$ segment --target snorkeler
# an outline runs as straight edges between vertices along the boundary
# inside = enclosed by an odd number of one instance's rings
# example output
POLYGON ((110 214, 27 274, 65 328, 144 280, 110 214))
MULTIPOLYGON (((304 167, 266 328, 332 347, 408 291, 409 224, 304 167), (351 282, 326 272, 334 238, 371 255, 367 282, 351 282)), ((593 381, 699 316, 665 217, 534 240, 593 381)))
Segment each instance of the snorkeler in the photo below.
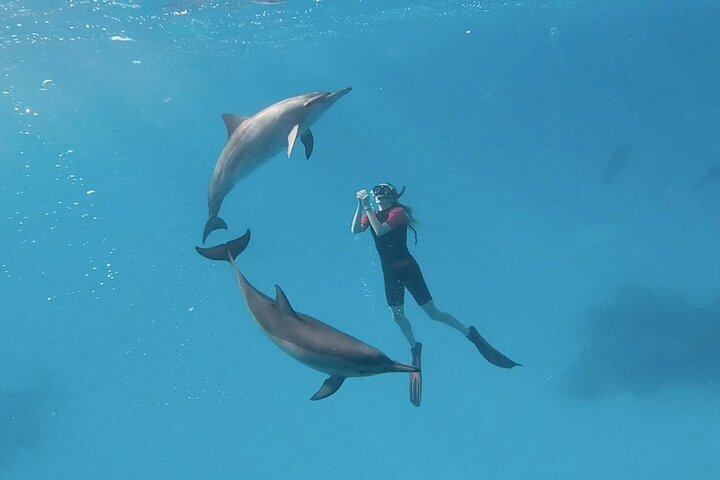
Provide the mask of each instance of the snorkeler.
MULTIPOLYGON (((385 295, 393 317, 410 345, 414 366, 420 368, 422 343, 416 341, 409 321, 404 312, 404 291, 406 287, 417 303, 431 319, 445 324, 459 331, 471 341, 486 360, 495 365, 504 368, 512 368, 520 365, 493 348, 480 334, 474 326, 467 327, 450 314, 438 309, 435 305, 418 264, 407 248, 407 231, 414 221, 411 208, 399 202, 405 188, 399 192, 391 183, 381 183, 371 189, 377 205, 377 211, 370 204, 369 193, 365 190, 361 190, 356 193, 358 204, 352 221, 351 232, 357 234, 370 227, 380 259, 384 278, 385 295)), ((414 406, 420 406, 422 386, 421 372, 412 372, 410 378, 410 399, 414 406)))

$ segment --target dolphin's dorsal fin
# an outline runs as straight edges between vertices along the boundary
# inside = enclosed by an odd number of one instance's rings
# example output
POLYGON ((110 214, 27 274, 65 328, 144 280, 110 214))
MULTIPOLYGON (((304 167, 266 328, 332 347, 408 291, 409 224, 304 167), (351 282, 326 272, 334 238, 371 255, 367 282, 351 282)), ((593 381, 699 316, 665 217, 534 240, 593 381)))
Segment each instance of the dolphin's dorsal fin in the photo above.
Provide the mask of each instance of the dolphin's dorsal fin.
POLYGON ((314 144, 314 140, 312 132, 308 129, 303 132, 300 136, 302 142, 305 147, 305 153, 306 159, 309 159, 312 153, 314 144))
POLYGON ((276 293, 275 305, 280 311, 285 313, 294 317, 299 321, 303 320, 299 317, 290 304, 288 299, 279 285, 275 285, 276 293))
POLYGON ((295 142, 296 142, 300 126, 299 124, 296 124, 291 130, 288 136, 288 142, 287 157, 290 158, 295 142))
POLYGON ((236 129, 239 125, 249 118, 249 117, 227 113, 223 113, 222 117, 226 125, 228 133, 229 138, 236 129))

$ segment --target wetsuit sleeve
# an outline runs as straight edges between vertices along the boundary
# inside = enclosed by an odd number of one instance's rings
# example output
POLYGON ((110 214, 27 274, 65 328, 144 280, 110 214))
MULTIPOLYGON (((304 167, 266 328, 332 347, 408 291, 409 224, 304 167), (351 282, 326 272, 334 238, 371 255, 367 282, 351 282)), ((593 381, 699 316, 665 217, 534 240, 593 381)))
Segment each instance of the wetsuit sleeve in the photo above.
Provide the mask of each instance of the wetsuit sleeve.
POLYGON ((367 228, 369 226, 369 222, 367 214, 366 213, 362 215, 360 222, 360 224, 363 228, 367 228))
POLYGON ((404 209, 400 207, 396 207, 389 212, 387 220, 384 222, 393 229, 400 225, 407 223, 407 218, 406 213, 404 209))

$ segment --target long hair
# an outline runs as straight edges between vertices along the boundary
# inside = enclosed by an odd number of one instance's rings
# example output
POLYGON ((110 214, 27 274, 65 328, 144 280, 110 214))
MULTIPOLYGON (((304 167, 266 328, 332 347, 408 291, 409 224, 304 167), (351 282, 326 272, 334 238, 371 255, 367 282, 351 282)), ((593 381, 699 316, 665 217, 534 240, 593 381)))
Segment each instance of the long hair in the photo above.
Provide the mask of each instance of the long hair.
MULTIPOLYGON (((413 209, 409 206, 399 201, 399 198, 403 195, 405 191, 405 186, 399 193, 396 187, 392 184, 388 183, 378 184, 381 185, 387 185, 394 194, 393 208, 395 205, 404 209, 407 220, 407 227, 414 232, 414 236, 415 244, 417 244, 417 230, 413 227, 418 223, 416 219, 413 214, 413 209)), ((372 190, 375 191, 375 186, 372 190)))
POLYGON ((418 223, 413 214, 413 209, 407 205, 400 202, 396 199, 393 206, 398 206, 404 209, 407 220, 407 227, 413 231, 414 237, 414 243, 417 244, 417 231, 415 227, 418 223))
POLYGON ((413 215, 413 209, 409 206, 400 202, 396 199, 393 204, 394 206, 398 206, 404 209, 405 212, 408 220, 408 225, 413 225, 417 224, 417 221, 413 215))

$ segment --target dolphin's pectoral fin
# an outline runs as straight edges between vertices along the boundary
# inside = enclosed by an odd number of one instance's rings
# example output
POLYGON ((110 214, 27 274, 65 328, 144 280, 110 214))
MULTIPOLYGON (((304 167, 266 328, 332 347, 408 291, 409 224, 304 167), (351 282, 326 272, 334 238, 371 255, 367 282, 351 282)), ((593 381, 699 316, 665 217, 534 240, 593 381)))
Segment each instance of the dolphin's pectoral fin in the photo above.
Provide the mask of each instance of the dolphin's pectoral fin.
POLYGON ((345 380, 345 377, 337 376, 333 375, 326 379, 321 387, 310 399, 314 401, 323 399, 333 394, 338 390, 345 380))
POLYGON ((249 118, 245 116, 240 115, 236 115, 228 113, 224 113, 222 116, 226 126, 229 138, 236 129, 239 125, 249 118))
POLYGON ((297 314, 290 304, 288 299, 283 290, 277 285, 275 285, 276 293, 275 305, 280 311, 289 315, 293 317, 297 320, 302 322, 303 321, 297 314))
POLYGON ((203 244, 211 232, 215 230, 222 229, 227 229, 228 227, 225 221, 219 217, 215 216, 208 217, 208 219, 204 228, 203 235, 203 244))
POLYGON ((309 159, 312 153, 314 145, 314 141, 313 134, 309 128, 302 133, 300 137, 302 142, 305 147, 305 153, 306 159, 309 159))
POLYGON ((288 139, 288 144, 287 157, 290 158, 293 149, 296 142, 300 126, 299 127, 299 124, 293 127, 289 134, 288 139))

